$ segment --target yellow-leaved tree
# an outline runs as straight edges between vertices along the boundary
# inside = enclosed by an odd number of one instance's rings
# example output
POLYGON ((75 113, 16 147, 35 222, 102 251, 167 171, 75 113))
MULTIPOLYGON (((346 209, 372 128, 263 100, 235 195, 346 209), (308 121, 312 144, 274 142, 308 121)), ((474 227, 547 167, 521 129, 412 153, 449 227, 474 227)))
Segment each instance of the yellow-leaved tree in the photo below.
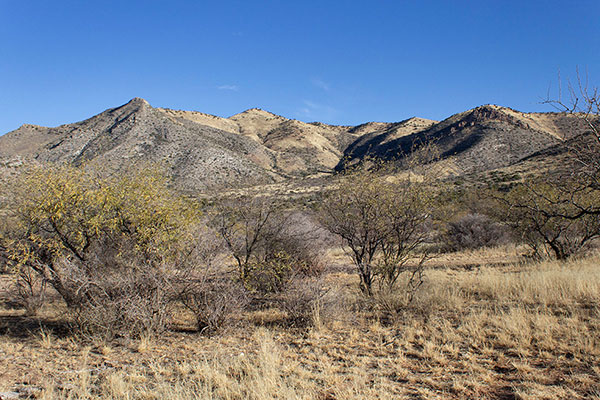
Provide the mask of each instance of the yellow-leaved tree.
POLYGON ((97 168, 62 165, 44 165, 27 168, 15 177, 9 187, 6 228, 2 236, 3 245, 11 266, 22 274, 33 272, 50 285, 61 295, 79 327, 87 332, 109 336, 126 333, 135 335, 159 331, 165 327, 172 294, 172 279, 186 266, 193 242, 193 229, 199 221, 199 213, 195 204, 169 188, 166 176, 156 167, 133 169, 125 172, 109 174, 97 168))

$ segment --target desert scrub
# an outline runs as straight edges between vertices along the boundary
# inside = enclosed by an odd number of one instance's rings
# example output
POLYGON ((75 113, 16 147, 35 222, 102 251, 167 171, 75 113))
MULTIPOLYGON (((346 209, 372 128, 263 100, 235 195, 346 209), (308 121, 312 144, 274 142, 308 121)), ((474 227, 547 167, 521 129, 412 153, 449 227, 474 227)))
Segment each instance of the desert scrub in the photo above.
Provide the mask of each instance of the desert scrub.
POLYGON ((443 249, 445 250, 456 251, 468 249, 476 249, 486 247, 493 247, 508 243, 510 239, 508 228, 500 223, 493 220, 486 215, 475 213, 469 213, 453 221, 449 221, 447 230, 442 237, 444 242, 443 249))
POLYGON ((168 306, 173 293, 169 293, 170 281, 177 271, 185 270, 190 244, 194 244, 192 232, 199 214, 194 204, 171 190, 166 177, 158 168, 137 169, 117 174, 108 174, 98 169, 57 165, 46 165, 28 168, 16 177, 11 187, 11 202, 9 209, 10 228, 3 236, 3 243, 12 267, 23 275, 32 270, 58 292, 66 304, 81 331, 108 337, 124 334, 137 336, 146 331, 159 332, 165 328, 168 317, 168 306))

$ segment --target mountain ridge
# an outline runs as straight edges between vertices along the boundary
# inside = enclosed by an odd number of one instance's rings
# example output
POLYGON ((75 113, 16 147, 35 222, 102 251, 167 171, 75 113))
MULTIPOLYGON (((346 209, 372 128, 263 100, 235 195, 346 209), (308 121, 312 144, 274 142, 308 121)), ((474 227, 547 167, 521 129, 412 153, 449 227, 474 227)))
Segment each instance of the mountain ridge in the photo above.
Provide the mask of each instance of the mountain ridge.
POLYGON ((496 105, 483 105, 451 116, 440 122, 417 117, 413 117, 397 122, 368 122, 354 126, 331 125, 319 122, 305 122, 284 117, 259 108, 252 108, 225 118, 200 112, 153 107, 144 99, 137 97, 120 106, 110 108, 85 120, 51 128, 26 124, 0 137, 0 160, 20 159, 42 162, 64 162, 78 165, 90 162, 100 162, 116 171, 135 162, 161 162, 167 164, 177 186, 190 191, 200 191, 212 188, 246 186, 278 182, 342 170, 369 157, 396 160, 406 157, 425 143, 435 143, 447 164, 452 166, 452 174, 458 175, 509 166, 586 131, 578 117, 562 113, 525 113, 496 105))

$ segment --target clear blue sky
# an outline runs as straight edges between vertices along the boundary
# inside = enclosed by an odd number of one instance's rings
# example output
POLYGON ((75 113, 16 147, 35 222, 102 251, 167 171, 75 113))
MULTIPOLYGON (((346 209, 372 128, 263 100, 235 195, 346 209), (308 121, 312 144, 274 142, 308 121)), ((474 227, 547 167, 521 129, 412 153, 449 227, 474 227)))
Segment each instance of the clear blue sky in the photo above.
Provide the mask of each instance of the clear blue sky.
POLYGON ((588 72, 591 82, 600 83, 600 0, 388 1, 226 1, 138 1, 0 0, 0 134, 27 123, 51 126, 81 120, 138 96, 147 99, 153 106, 195 110, 226 117, 254 106, 304 121, 355 124, 368 121, 396 121, 415 116, 437 119, 483 104, 494 103, 525 111, 550 110, 538 103, 550 86, 556 87, 558 70, 564 77, 573 76, 576 67, 588 72))

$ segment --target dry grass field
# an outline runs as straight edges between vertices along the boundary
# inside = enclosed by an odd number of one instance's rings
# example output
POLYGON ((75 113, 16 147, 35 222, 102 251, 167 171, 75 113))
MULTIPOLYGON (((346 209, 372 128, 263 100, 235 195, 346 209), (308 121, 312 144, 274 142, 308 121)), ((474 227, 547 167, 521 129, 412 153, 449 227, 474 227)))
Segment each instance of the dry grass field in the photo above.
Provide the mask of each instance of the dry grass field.
MULTIPOLYGON (((160 337, 105 342, 75 337, 65 329, 61 304, 57 300, 45 306, 37 317, 28 317, 8 301, 9 276, 4 274, 0 321, 0 391, 2 398, 81 399, 357 399, 600 399, 600 257, 594 256, 568 262, 520 263, 514 246, 444 255, 430 262, 425 283, 412 303, 402 306, 403 298, 379 299, 379 303, 400 305, 396 313, 383 313, 384 307, 367 307, 358 293, 353 272, 340 267, 326 276, 327 283, 332 286, 330 304, 314 311, 312 328, 294 329, 282 325, 283 312, 273 309, 250 312, 239 316, 239 324, 218 335, 207 337, 192 331, 189 319, 182 311, 168 333, 160 337)), ((331 263, 344 261, 334 252, 331 263)))

